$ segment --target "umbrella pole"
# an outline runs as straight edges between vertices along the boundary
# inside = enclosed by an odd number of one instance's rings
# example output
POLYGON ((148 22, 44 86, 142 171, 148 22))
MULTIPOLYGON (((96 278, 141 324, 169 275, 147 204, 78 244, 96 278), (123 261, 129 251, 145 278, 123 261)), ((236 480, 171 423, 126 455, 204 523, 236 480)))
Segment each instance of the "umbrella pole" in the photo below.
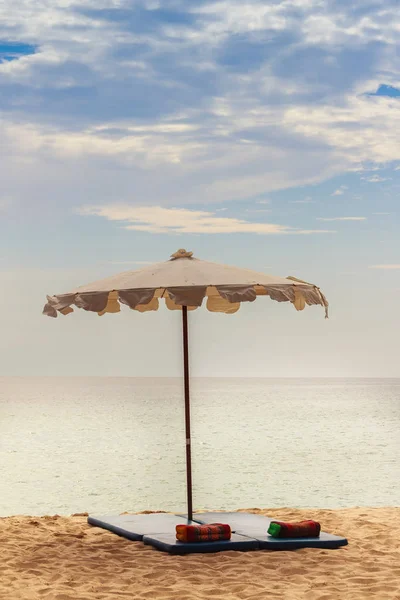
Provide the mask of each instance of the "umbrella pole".
POLYGON ((193 515, 192 500, 192 480, 191 457, 191 441, 190 418, 190 395, 189 372, 188 330, 188 325, 187 306, 182 306, 182 313, 183 339, 184 371, 184 385, 185 407, 185 421, 186 443, 186 462, 187 484, 187 505, 188 519, 192 520, 193 515))

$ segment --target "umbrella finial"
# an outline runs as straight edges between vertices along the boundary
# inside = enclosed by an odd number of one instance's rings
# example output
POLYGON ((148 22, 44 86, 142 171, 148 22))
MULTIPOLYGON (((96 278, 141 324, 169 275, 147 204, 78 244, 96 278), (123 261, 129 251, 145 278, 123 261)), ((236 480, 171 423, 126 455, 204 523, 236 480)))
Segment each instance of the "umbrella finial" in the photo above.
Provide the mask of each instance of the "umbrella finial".
POLYGON ((193 252, 189 252, 184 249, 179 249, 178 251, 171 255, 171 259, 187 258, 191 258, 193 256, 193 252))

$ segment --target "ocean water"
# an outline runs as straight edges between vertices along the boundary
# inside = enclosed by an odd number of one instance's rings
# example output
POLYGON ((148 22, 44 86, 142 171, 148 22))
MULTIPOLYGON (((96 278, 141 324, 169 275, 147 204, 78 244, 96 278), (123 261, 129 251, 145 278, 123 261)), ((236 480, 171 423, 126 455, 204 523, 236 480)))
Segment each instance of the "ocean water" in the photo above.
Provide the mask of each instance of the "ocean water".
MULTIPOLYGON (((248 507, 303 507, 396 506, 400 504, 400 379, 331 380, 195 379, 192 383, 192 435, 194 508, 231 510, 248 507)), ((0 515, 25 514, 37 515, 82 512, 99 513, 150 510, 180 511, 185 509, 186 494, 183 382, 178 379, 81 378, 3 378, 0 382, 0 515)))

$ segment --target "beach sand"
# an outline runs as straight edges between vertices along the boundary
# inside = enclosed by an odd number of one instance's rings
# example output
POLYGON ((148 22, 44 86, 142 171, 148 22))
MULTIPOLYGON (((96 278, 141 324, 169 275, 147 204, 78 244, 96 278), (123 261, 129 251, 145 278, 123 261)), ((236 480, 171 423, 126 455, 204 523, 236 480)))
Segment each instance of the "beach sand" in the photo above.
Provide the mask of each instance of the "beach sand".
POLYGON ((350 542, 348 546, 334 550, 305 549, 281 552, 257 551, 244 553, 232 551, 212 554, 179 556, 168 555, 138 542, 131 542, 106 531, 86 525, 86 515, 34 517, 19 516, 0 519, 0 600, 98 600, 119 599, 202 600, 248 600, 252 599, 313 600, 400 600, 400 508, 357 508, 334 510, 246 509, 283 520, 314 518, 320 522, 324 531, 346 536, 350 542))

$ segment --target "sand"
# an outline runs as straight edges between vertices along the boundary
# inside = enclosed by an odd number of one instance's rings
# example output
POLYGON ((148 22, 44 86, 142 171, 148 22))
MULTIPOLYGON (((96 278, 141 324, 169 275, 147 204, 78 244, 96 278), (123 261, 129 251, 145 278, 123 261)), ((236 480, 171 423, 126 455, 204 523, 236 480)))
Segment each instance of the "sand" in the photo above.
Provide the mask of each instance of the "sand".
POLYGON ((101 529, 88 526, 85 515, 39 517, 9 517, 0 519, 0 600, 105 600, 112 599, 209 600, 248 600, 252 599, 317 600, 400 600, 400 508, 353 508, 336 510, 246 509, 251 511, 281 519, 315 518, 321 522, 323 530, 348 537, 349 545, 336 550, 305 549, 281 552, 259 551, 242 553, 233 551, 203 555, 171 556, 137 542, 131 542, 101 529))

